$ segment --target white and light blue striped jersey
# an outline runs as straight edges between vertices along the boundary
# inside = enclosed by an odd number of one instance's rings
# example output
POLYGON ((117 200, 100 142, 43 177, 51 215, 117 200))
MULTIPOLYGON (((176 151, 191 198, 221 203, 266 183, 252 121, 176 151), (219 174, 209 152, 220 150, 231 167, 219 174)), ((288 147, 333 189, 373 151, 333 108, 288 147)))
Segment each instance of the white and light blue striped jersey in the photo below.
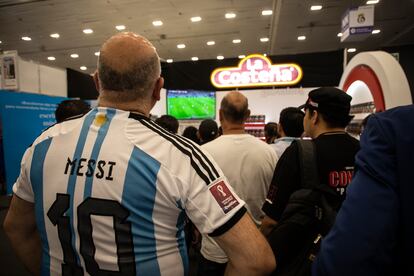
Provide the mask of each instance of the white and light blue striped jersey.
POLYGON ((23 200, 34 202, 37 226, 42 240, 42 275, 187 275, 188 262, 183 231, 185 212, 202 233, 208 233, 213 236, 222 234, 234 225, 245 212, 244 203, 234 192, 212 158, 191 141, 166 131, 142 115, 109 108, 95 108, 83 117, 67 121, 49 128, 38 137, 23 157, 20 175, 13 188, 14 193, 23 200))

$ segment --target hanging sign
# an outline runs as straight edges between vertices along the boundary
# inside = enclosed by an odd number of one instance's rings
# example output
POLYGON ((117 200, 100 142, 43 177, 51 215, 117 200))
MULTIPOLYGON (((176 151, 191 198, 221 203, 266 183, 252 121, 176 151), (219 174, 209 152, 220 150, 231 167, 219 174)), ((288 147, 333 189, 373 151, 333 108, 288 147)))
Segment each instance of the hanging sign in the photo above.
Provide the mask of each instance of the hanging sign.
POLYGON ((213 71, 211 75, 211 81, 214 86, 218 88, 258 87, 263 86, 288 86, 297 84, 301 79, 303 75, 301 67, 296 64, 291 63, 281 64, 272 64, 268 58, 262 55, 257 54, 253 54, 242 59, 237 67, 228 67, 218 68, 213 71))
POLYGON ((360 41, 366 39, 368 35, 372 33, 374 25, 374 5, 368 5, 366 6, 361 6, 357 8, 349 9, 342 18, 341 24, 342 30, 341 42, 348 41, 346 42, 355 41, 360 41))

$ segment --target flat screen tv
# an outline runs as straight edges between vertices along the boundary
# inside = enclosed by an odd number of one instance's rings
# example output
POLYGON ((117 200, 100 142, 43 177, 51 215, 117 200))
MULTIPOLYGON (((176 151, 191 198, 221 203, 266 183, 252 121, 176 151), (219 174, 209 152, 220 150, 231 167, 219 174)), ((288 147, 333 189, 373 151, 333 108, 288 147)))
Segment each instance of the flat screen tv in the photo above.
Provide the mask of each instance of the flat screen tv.
POLYGON ((216 97, 215 92, 211 91, 185 90, 167 90, 167 114, 175 117, 175 118, 184 120, 187 119, 205 119, 209 118, 214 119, 216 111, 216 97))

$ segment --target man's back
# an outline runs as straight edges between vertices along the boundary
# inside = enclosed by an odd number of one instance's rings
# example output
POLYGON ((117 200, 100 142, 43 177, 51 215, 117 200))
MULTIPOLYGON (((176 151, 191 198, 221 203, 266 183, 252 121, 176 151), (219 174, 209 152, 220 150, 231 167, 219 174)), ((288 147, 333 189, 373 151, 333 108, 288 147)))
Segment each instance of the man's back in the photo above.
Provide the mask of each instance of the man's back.
POLYGON ((219 204, 211 204, 211 193, 203 192, 209 184, 220 180, 221 176, 210 159, 196 146, 187 140, 167 132, 143 116, 120 110, 105 108, 91 110, 86 116, 57 125, 44 132, 26 153, 23 160, 22 173, 14 188, 16 195, 27 201, 35 203, 37 225, 42 239, 43 251, 42 272, 60 276, 64 270, 72 272, 85 269, 94 275, 100 271, 120 271, 126 275, 183 275, 188 266, 183 232, 185 209, 192 220, 202 232, 212 232, 238 211, 242 205, 237 199, 225 214, 219 204))
POLYGON ((412 208, 414 189, 412 178, 412 166, 414 162, 414 105, 394 109, 374 115, 370 118, 361 138, 361 149, 356 158, 356 172, 353 180, 347 192, 347 196, 338 215, 334 226, 330 233, 323 241, 320 254, 314 267, 314 275, 378 275, 413 275, 414 271, 412 264, 414 240, 413 236, 414 228, 412 208))
MULTIPOLYGON (((232 134, 230 135, 223 135, 213 141, 202 146, 215 160, 234 189, 238 196, 246 202, 246 206, 256 224, 259 225, 263 214, 261 208, 263 204, 272 178, 275 165, 277 161, 277 156, 270 146, 256 138, 248 134, 232 134)), ((210 238, 206 245, 204 237, 203 242, 202 253, 210 257, 214 261, 221 262, 225 260, 220 249, 217 253, 215 243, 210 238)))

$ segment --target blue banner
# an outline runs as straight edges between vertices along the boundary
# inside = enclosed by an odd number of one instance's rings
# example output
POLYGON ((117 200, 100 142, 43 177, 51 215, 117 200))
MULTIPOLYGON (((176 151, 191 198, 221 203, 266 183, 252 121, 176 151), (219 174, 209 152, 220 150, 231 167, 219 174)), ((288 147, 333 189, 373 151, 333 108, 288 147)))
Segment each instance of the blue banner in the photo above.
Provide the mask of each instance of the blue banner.
POLYGON ((68 98, 60 97, 56 97, 44 95, 9 91, 5 90, 0 90, 0 115, 2 134, 2 145, 4 153, 4 165, 7 190, 7 194, 11 194, 13 185, 20 173, 20 165, 24 152, 41 133, 45 129, 55 123, 55 111, 57 104, 68 98))

